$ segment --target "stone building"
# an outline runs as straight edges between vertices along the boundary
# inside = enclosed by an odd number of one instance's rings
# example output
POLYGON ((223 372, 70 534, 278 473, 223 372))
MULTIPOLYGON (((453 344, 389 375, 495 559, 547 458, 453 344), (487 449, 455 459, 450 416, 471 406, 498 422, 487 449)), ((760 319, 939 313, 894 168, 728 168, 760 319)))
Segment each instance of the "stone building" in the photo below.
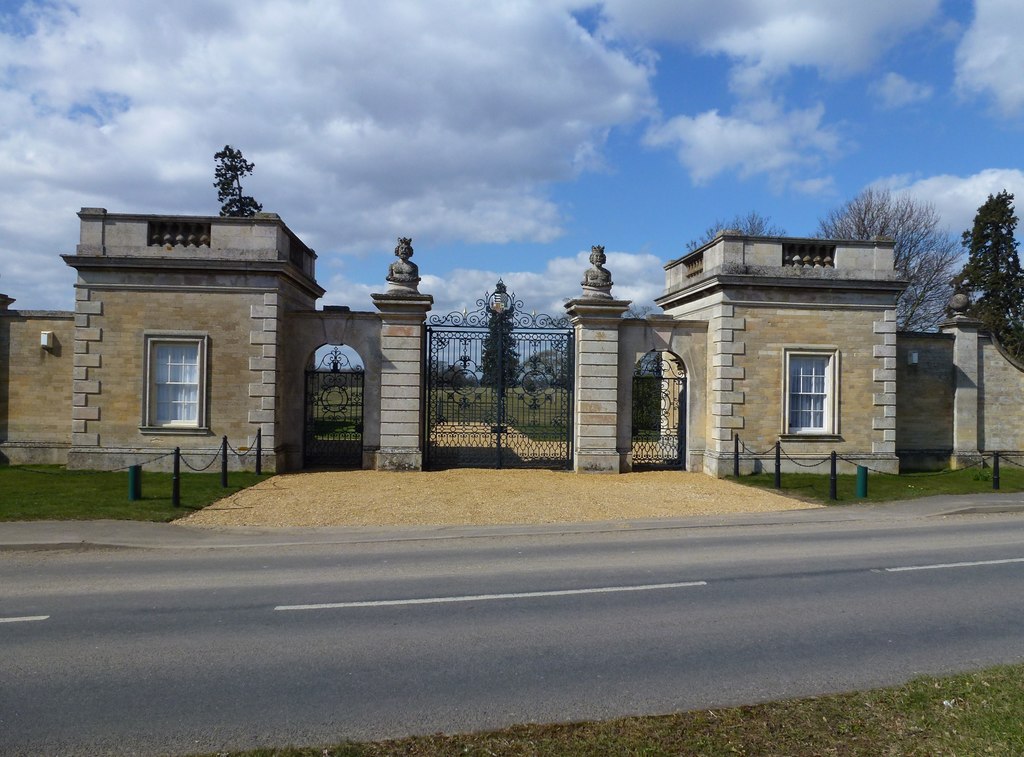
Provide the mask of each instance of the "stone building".
POLYGON ((935 334, 897 332, 894 306, 904 284, 894 273, 892 243, 749 237, 727 230, 703 247, 667 263, 661 314, 641 319, 625 317, 630 302, 616 299, 602 248, 595 247, 579 293, 560 315, 530 316, 500 281, 472 313, 433 313, 431 295, 421 292, 410 239, 402 239, 372 313, 329 306, 317 310, 316 256, 274 213, 242 218, 130 215, 83 207, 79 245, 63 259, 77 271, 73 312, 14 310, 12 298, 0 295, 0 463, 66 463, 69 467, 110 469, 137 462, 167 468, 172 448, 198 463, 213 459, 227 437, 233 467, 253 467, 258 446, 265 471, 328 465, 401 470, 459 465, 567 467, 580 472, 622 472, 649 466, 687 468, 718 476, 730 474, 737 448, 744 473, 769 467, 777 441, 785 451, 784 468, 797 469, 837 451, 845 468, 860 463, 885 472, 975 463, 984 452, 1024 450, 1023 371, 977 323, 957 313, 935 334))

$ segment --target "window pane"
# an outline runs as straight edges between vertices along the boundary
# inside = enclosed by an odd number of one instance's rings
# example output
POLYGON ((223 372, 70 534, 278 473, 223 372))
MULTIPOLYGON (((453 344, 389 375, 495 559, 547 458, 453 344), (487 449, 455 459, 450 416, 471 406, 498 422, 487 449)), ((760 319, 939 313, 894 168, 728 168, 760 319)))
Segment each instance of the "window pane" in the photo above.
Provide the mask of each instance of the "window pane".
POLYGON ((183 423, 194 423, 198 421, 199 390, 199 344, 156 343, 154 347, 154 359, 155 419, 158 424, 183 423))
POLYGON ((795 356, 790 356, 789 375, 789 431, 817 430, 821 431, 825 430, 826 416, 826 375, 830 358, 823 356, 795 356))

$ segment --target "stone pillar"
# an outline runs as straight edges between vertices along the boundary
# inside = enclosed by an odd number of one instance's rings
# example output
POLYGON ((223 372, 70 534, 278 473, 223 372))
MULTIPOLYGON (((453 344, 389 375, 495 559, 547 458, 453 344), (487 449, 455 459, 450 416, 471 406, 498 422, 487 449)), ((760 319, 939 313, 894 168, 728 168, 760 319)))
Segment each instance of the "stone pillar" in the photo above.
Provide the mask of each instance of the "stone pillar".
POLYGON ((979 374, 979 356, 978 335, 982 326, 981 322, 962 315, 957 315, 940 325, 941 332, 954 335, 953 364, 954 376, 953 451, 950 464, 953 469, 977 462, 980 458, 978 443, 979 415, 978 390, 979 374))
POLYGON ((381 379, 380 446, 374 465, 374 469, 397 471, 422 469, 422 394, 424 355, 424 320, 434 300, 431 295, 389 292, 384 294, 373 294, 372 298, 381 315, 381 379))
MULTIPOLYGON (((575 379, 574 470, 578 473, 620 473, 623 469, 622 455, 617 448, 617 434, 618 416, 621 407, 618 376, 619 370, 619 327, 622 322, 622 315, 629 307, 629 301, 588 297, 570 301, 565 305, 575 329, 576 351, 575 379)), ((630 412, 627 406, 621 412, 630 412)))

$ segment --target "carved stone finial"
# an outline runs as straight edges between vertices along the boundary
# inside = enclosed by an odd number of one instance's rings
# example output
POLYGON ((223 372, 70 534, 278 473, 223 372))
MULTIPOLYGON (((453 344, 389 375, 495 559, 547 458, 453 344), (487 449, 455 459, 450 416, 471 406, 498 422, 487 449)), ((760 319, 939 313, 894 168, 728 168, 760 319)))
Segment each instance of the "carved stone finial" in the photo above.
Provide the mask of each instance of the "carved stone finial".
POLYGON ((949 298, 949 302, 946 305, 953 318, 964 318, 967 313, 967 308, 971 306, 971 299, 963 289, 958 288, 953 292, 953 296, 949 298))
POLYGON ((610 291, 613 284, 610 272, 604 268, 606 257, 603 246, 596 245, 591 247, 590 261, 592 265, 585 273, 581 284, 583 288, 583 299, 612 299, 610 291))
POLYGON ((394 253, 398 260, 390 265, 386 279, 388 283, 388 292, 418 293, 418 284, 421 280, 418 274, 418 266, 409 259, 413 256, 412 238, 399 237, 394 253))

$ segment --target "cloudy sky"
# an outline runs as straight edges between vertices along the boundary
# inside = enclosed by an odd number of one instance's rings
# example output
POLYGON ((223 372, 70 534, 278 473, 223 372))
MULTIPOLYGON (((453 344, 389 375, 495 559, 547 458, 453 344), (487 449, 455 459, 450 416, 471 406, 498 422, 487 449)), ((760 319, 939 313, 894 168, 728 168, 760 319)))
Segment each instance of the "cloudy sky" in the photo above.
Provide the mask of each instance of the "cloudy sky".
POLYGON ((412 236, 425 291, 435 295, 438 309, 458 307, 490 289, 499 274, 532 306, 551 312, 577 293, 590 244, 606 245, 617 296, 646 304, 662 290, 662 267, 714 221, 757 210, 794 236, 813 233, 819 217, 869 185, 883 185, 934 204, 952 232, 964 230, 987 195, 1005 188, 1024 199, 1024 45, 1024 3, 1015 0, 555 0, 109 0, 0 0, 0 289, 25 309, 70 309, 73 275, 57 255, 75 250, 79 207, 96 205, 115 212, 217 215, 219 207, 212 181, 214 152, 230 142, 257 165, 244 188, 317 250, 325 303, 370 308, 369 293, 382 290, 397 236, 412 236))

